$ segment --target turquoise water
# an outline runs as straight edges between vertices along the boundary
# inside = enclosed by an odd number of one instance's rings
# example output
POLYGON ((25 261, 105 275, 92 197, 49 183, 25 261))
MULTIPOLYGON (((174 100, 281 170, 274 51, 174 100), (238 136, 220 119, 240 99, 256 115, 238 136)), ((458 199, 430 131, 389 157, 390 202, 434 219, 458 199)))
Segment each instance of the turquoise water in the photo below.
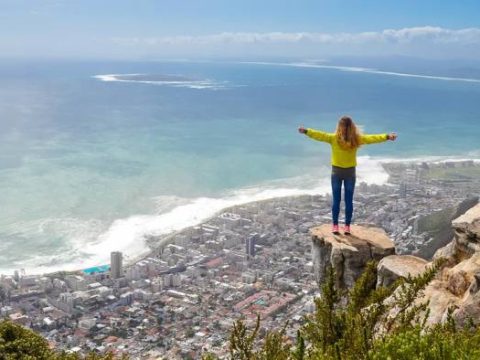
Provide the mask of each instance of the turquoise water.
POLYGON ((297 134, 298 124, 332 131, 340 114, 349 114, 369 133, 396 131, 399 135, 398 142, 363 147, 359 172, 365 181, 385 181, 377 160, 388 158, 406 158, 436 156, 478 157, 480 83, 474 81, 412 77, 352 70, 264 64, 167 62, 133 63, 78 63, 68 62, 4 63, 0 64, 1 86, 0 91, 0 272, 23 268, 30 272, 87 267, 107 263, 111 251, 120 250, 133 257, 145 250, 143 235, 153 233, 165 233, 197 222, 223 207, 241 202, 275 196, 328 190, 329 147, 297 134), (104 76, 111 74, 145 74, 121 76, 104 76))

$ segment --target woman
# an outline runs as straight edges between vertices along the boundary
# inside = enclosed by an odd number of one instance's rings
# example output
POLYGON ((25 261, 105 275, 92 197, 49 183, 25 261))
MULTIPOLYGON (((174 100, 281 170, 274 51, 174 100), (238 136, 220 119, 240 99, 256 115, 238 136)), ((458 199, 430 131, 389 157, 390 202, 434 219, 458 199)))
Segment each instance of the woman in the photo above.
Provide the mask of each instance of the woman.
POLYGON ((345 226, 343 230, 345 234, 350 234, 351 231, 350 226, 353 213, 353 197, 356 178, 356 154, 359 147, 364 144, 370 144, 383 142, 389 140, 394 141, 397 137, 396 133, 367 135, 361 134, 352 119, 348 116, 343 116, 339 121, 335 133, 329 133, 308 128, 299 127, 298 131, 316 140, 326 142, 330 144, 332 149, 331 161, 332 167, 332 173, 331 178, 333 203, 332 204, 332 221, 333 219, 332 232, 339 235, 339 230, 338 221, 340 209, 342 181, 344 186, 345 216, 345 226))

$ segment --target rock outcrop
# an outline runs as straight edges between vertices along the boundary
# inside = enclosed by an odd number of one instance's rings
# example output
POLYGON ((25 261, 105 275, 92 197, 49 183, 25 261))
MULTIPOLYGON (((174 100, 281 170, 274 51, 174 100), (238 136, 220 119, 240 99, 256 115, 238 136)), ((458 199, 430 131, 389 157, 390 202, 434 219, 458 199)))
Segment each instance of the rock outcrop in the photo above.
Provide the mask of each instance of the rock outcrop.
POLYGON ((374 227, 352 226, 351 235, 337 235, 331 234, 331 225, 321 225, 310 230, 312 237, 312 254, 315 276, 320 285, 325 277, 328 265, 332 266, 335 272, 336 278, 336 285, 340 288, 351 287, 355 281, 362 273, 366 263, 370 260, 380 260, 386 256, 395 254, 394 242, 390 239, 384 230, 374 227))
MULTIPOLYGON (((434 280, 427 285, 417 302, 423 302, 428 301, 429 311, 427 323, 431 324, 446 321, 449 309, 453 310, 452 315, 457 324, 461 326, 470 318, 475 323, 480 324, 480 203, 452 221, 451 225, 454 235, 450 243, 436 251, 432 261, 439 258, 443 258, 447 260, 442 266, 434 280)), ((388 286, 399 277, 414 276, 419 275, 433 263, 411 255, 395 255, 395 249, 394 244, 382 229, 372 227, 352 226, 352 235, 335 235, 331 233, 330 225, 323 225, 311 229, 312 241, 312 254, 315 274, 317 282, 322 283, 325 277, 327 266, 331 265, 335 271, 336 277, 336 285, 341 288, 351 287, 364 269, 366 263, 371 259, 379 261, 378 268, 377 286, 388 286)))
POLYGON ((436 250, 447 245, 451 240, 454 234, 454 232, 451 226, 452 221, 460 216, 476 205, 478 202, 478 196, 471 196, 456 204, 433 212, 429 214, 421 216, 415 220, 414 227, 416 234, 423 234, 429 240, 422 243, 414 253, 414 255, 430 260, 434 254, 436 250))
POLYGON ((405 278, 409 275, 416 276, 424 272, 425 268, 428 263, 426 260, 412 255, 391 255, 383 258, 379 263, 377 267, 378 271, 377 276, 377 286, 389 286, 397 279, 401 277, 405 278))
POLYGON ((446 258, 447 262, 433 281, 425 288, 423 296, 419 301, 423 302, 428 300, 430 311, 428 323, 434 323, 445 321, 449 308, 455 309, 452 314, 458 325, 462 325, 469 317, 476 323, 480 323, 480 203, 459 217, 452 221, 452 226, 454 233, 454 238, 448 245, 438 250, 433 259, 446 258))

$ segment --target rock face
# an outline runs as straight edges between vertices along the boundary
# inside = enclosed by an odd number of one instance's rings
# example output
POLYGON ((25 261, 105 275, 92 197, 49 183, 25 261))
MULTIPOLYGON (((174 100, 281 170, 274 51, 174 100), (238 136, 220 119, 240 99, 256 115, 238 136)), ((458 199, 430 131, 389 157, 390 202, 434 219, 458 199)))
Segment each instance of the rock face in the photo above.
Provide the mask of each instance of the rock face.
POLYGON ((421 216, 415 221, 414 226, 415 232, 419 234, 428 234, 429 240, 422 244, 414 254, 418 256, 430 260, 434 254, 436 250, 447 245, 455 234, 451 226, 452 221, 460 216, 479 203, 477 195, 471 197, 467 198, 453 206, 447 207, 441 210, 435 211, 427 215, 421 216))
POLYGON ((452 227, 454 231, 454 239, 446 246, 435 253, 434 258, 444 257, 448 260, 446 265, 441 271, 438 277, 426 287, 422 301, 430 300, 430 313, 429 322, 433 323, 445 320, 448 308, 454 307, 453 317, 459 325, 463 324, 470 316, 475 323, 480 323, 480 203, 456 219, 452 221, 452 227))
POLYGON ((331 233, 331 225, 321 225, 310 230, 312 237, 312 254, 315 276, 320 285, 325 277, 328 265, 332 266, 336 275, 336 285, 341 288, 351 287, 355 281, 362 273, 366 263, 370 260, 380 260, 386 256, 395 254, 395 249, 393 241, 388 237, 384 230, 375 227, 351 226, 352 235, 335 235, 331 233))
POLYGON ((377 267, 378 272, 377 275, 377 287, 382 286, 390 286, 394 281, 400 277, 406 278, 408 275, 415 276, 423 273, 428 262, 421 258, 410 255, 391 255, 383 258, 379 263, 377 267))
POLYGON ((445 257, 453 265, 471 257, 475 254, 480 253, 480 203, 459 217, 452 221, 452 227, 454 231, 454 238, 448 245, 438 250, 434 255, 434 259, 441 257, 445 257))

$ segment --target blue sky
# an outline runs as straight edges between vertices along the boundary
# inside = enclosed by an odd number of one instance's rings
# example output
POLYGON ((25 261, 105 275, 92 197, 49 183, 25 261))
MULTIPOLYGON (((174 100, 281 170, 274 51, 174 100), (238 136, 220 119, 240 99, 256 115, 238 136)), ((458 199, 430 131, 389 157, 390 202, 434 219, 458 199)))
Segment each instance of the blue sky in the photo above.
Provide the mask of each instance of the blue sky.
POLYGON ((290 0, 129 0, 0 0, 0 53, 5 57, 48 57, 123 58, 229 56, 245 56, 249 57, 274 56, 379 55, 404 55, 426 57, 455 56, 474 59, 480 55, 480 0, 445 1, 441 0, 374 0, 318 0, 314 1, 290 0))

